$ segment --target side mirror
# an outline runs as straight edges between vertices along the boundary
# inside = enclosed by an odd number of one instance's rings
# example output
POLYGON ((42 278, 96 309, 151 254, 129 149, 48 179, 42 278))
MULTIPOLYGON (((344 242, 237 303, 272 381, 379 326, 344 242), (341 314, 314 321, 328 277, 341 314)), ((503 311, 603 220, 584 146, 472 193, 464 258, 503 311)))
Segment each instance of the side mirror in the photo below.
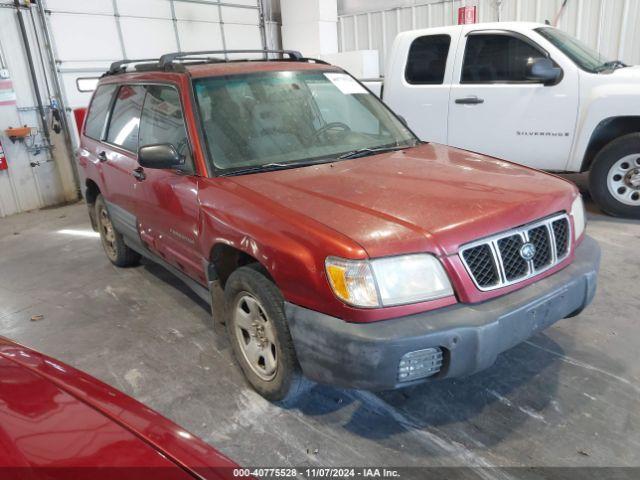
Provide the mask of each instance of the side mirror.
POLYGON ((552 60, 548 58, 538 58, 527 65, 527 78, 533 81, 537 81, 547 86, 556 84, 562 75, 562 69, 556 66, 552 60))
POLYGON ((143 167, 157 169, 169 169, 178 168, 184 165, 185 161, 172 144, 156 144, 152 145, 147 145, 139 148, 138 155, 138 163, 143 167))

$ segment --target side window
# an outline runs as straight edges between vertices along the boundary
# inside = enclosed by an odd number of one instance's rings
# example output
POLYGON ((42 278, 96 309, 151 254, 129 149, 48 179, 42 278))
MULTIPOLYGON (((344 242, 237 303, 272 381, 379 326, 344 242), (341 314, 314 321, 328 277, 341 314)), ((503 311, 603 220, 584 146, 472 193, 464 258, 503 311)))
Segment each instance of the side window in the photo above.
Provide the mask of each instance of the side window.
POLYGON ((174 87, 155 85, 146 86, 147 93, 144 103, 140 125, 139 146, 166 143, 172 144, 180 154, 185 156, 186 167, 194 168, 189 148, 189 143, 178 91, 174 87))
POLYGON ((123 85, 118 92, 111 116, 107 137, 107 142, 120 146, 129 151, 137 153, 138 147, 138 135, 141 112, 145 94, 145 87, 136 85, 123 85))
POLYGON ((471 34, 467 39, 462 74, 461 83, 523 82, 527 82, 526 73, 528 64, 538 58, 543 58, 547 56, 536 48, 522 40, 513 36, 496 34, 471 34))
POLYGON ((449 35, 433 35, 418 37, 413 41, 409 50, 407 65, 405 71, 405 78, 408 83, 422 85, 437 85, 443 83, 451 39, 449 35))
POLYGON ((101 140, 104 132, 105 122, 113 95, 117 87, 116 85, 105 85, 98 87, 88 112, 85 124, 85 135, 96 140, 101 140))

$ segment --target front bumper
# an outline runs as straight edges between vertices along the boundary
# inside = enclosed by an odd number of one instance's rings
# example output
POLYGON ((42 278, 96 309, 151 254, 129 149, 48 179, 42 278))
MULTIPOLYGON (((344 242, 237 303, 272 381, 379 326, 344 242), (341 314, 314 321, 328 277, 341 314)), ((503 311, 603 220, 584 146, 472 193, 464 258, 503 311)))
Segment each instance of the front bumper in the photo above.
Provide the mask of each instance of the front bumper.
POLYGON ((575 252, 575 260, 561 271, 521 289, 479 304, 458 304, 441 309, 395 319, 366 324, 351 323, 285 302, 285 310, 298 359, 305 375, 312 380, 342 387, 375 390, 393 389, 437 378, 448 378, 469 375, 492 365, 499 354, 511 348, 561 319, 574 315, 590 303, 595 293, 600 259, 600 249, 596 241, 586 236, 575 252), (439 373, 431 377, 411 382, 398 382, 398 368, 401 357, 406 353, 438 346, 444 353, 444 362, 439 373))

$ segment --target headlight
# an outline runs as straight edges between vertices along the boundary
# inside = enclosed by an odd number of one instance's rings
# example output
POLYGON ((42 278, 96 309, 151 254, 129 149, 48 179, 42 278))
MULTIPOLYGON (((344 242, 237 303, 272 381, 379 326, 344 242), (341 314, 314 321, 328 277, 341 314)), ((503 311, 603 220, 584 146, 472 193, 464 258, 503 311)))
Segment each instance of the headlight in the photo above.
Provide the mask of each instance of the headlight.
POLYGON ((585 220, 585 211, 582 197, 579 193, 572 205, 571 210, 571 215, 573 219, 574 226, 575 232, 575 239, 578 240, 582 235, 584 233, 586 221, 585 220))
POLYGON ((414 254, 370 260, 348 260, 330 257, 325 261, 328 279, 336 296, 348 304, 358 307, 383 307, 421 302, 453 295, 453 290, 442 265, 434 256, 427 254, 414 254))
POLYGON ((379 306, 379 301, 371 269, 368 261, 352 261, 329 257, 325 263, 326 269, 330 284, 336 296, 345 302, 352 305, 362 307, 375 307, 379 306))

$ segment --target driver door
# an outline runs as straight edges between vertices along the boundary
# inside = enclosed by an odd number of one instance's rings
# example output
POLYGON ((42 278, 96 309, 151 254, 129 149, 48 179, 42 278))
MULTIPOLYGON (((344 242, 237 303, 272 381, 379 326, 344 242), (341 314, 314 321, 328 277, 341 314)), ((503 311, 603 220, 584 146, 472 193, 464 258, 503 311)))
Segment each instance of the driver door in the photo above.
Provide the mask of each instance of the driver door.
POLYGON ((142 178, 138 180, 144 187, 144 200, 140 210, 140 230, 142 239, 153 252, 192 278, 203 284, 206 282, 202 259, 199 250, 199 234, 198 221, 199 215, 198 192, 198 184, 191 153, 178 87, 167 84, 159 85, 145 85, 146 93, 140 121, 139 143, 140 147, 156 144, 172 144, 180 154, 185 156, 185 166, 179 170, 142 168, 142 178))
POLYGON ((495 30, 480 30, 476 27, 468 27, 461 39, 450 97, 448 128, 448 145, 492 156, 541 169, 554 170, 563 170, 569 157, 574 135, 578 105, 577 74, 575 70, 564 68, 563 76, 557 84, 548 86, 526 79, 527 64, 536 59, 549 57, 548 53, 530 39, 511 31, 495 30))

